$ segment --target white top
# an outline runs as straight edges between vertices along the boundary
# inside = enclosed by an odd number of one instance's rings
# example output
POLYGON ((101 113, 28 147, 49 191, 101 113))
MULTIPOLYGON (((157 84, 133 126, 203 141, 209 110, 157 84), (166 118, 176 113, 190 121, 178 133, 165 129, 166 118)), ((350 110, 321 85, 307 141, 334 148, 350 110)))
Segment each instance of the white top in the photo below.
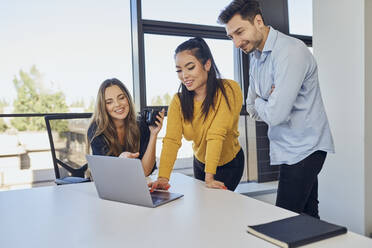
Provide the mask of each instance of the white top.
MULTIPOLYGON (((0 246, 8 248, 17 247, 59 248, 74 247, 157 247, 161 248, 168 247, 212 247, 216 248, 241 247, 277 247, 267 242, 247 233, 246 226, 275 220, 295 215, 294 213, 234 192, 206 188, 202 182, 180 174, 173 174, 170 182, 172 186, 169 190, 186 195, 179 199, 156 208, 149 208, 99 199, 93 183, 46 187, 23 190, 0 192, 0 246)), ((354 247, 372 247, 371 239, 350 232, 346 234, 303 247, 331 248, 354 247)))

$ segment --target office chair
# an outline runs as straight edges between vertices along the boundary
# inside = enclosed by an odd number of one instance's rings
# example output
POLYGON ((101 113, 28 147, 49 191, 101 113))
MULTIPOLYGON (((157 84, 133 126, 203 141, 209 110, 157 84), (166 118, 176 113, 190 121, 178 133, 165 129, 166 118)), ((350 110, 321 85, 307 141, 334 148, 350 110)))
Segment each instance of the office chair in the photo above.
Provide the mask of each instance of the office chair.
POLYGON ((89 118, 93 115, 90 113, 65 113, 59 114, 47 115, 44 117, 48 134, 56 179, 55 182, 58 185, 78 183, 89 182, 90 178, 85 178, 85 172, 87 171, 88 167, 85 157, 87 150, 87 142, 86 135, 89 123, 89 118))

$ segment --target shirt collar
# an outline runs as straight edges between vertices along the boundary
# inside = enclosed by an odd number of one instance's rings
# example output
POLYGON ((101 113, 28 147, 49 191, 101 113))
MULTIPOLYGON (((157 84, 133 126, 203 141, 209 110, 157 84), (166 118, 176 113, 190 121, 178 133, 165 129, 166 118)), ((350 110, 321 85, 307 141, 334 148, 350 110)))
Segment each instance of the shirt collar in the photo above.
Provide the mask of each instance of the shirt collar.
POLYGON ((254 52, 254 54, 257 59, 261 57, 261 53, 262 54, 266 52, 271 52, 273 49, 277 38, 278 32, 278 31, 273 28, 274 27, 269 26, 269 33, 263 49, 262 52, 257 49, 254 52))
POLYGON ((273 28, 270 26, 269 25, 270 30, 262 52, 265 52, 272 51, 274 47, 278 33, 278 31, 273 28))

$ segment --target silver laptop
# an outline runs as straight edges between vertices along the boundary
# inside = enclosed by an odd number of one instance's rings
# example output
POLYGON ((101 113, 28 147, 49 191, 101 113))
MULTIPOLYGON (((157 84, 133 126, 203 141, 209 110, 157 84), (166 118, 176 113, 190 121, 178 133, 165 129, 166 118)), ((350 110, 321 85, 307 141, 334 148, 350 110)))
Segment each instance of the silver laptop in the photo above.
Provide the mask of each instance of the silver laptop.
POLYGON ((173 193, 166 191, 154 190, 156 191, 150 193, 143 170, 141 162, 139 159, 134 159, 106 156, 90 155, 86 155, 89 169, 90 168, 92 175, 99 197, 103 199, 122 202, 125 203, 150 207, 156 207, 184 196, 181 194, 173 193))

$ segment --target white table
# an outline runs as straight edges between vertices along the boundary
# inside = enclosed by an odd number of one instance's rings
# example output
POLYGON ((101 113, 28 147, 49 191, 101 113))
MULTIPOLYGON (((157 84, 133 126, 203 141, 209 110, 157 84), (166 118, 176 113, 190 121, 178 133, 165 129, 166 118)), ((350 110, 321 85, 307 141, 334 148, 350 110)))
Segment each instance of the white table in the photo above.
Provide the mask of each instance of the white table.
MULTIPOLYGON (((18 247, 56 248, 77 247, 175 247, 179 248, 188 247, 204 247, 223 248, 250 247, 255 248, 276 246, 246 233, 246 226, 283 218, 295 215, 294 213, 285 210, 233 192, 205 188, 202 183, 192 178, 179 174, 173 174, 171 180, 171 191, 182 193, 186 196, 154 209, 120 203, 99 199, 93 183, 48 187, 0 192, 0 246, 5 248, 18 247)), ((328 248, 333 247, 341 248, 345 247, 372 248, 372 240, 354 233, 348 232, 347 234, 312 244, 304 247, 328 248)))

